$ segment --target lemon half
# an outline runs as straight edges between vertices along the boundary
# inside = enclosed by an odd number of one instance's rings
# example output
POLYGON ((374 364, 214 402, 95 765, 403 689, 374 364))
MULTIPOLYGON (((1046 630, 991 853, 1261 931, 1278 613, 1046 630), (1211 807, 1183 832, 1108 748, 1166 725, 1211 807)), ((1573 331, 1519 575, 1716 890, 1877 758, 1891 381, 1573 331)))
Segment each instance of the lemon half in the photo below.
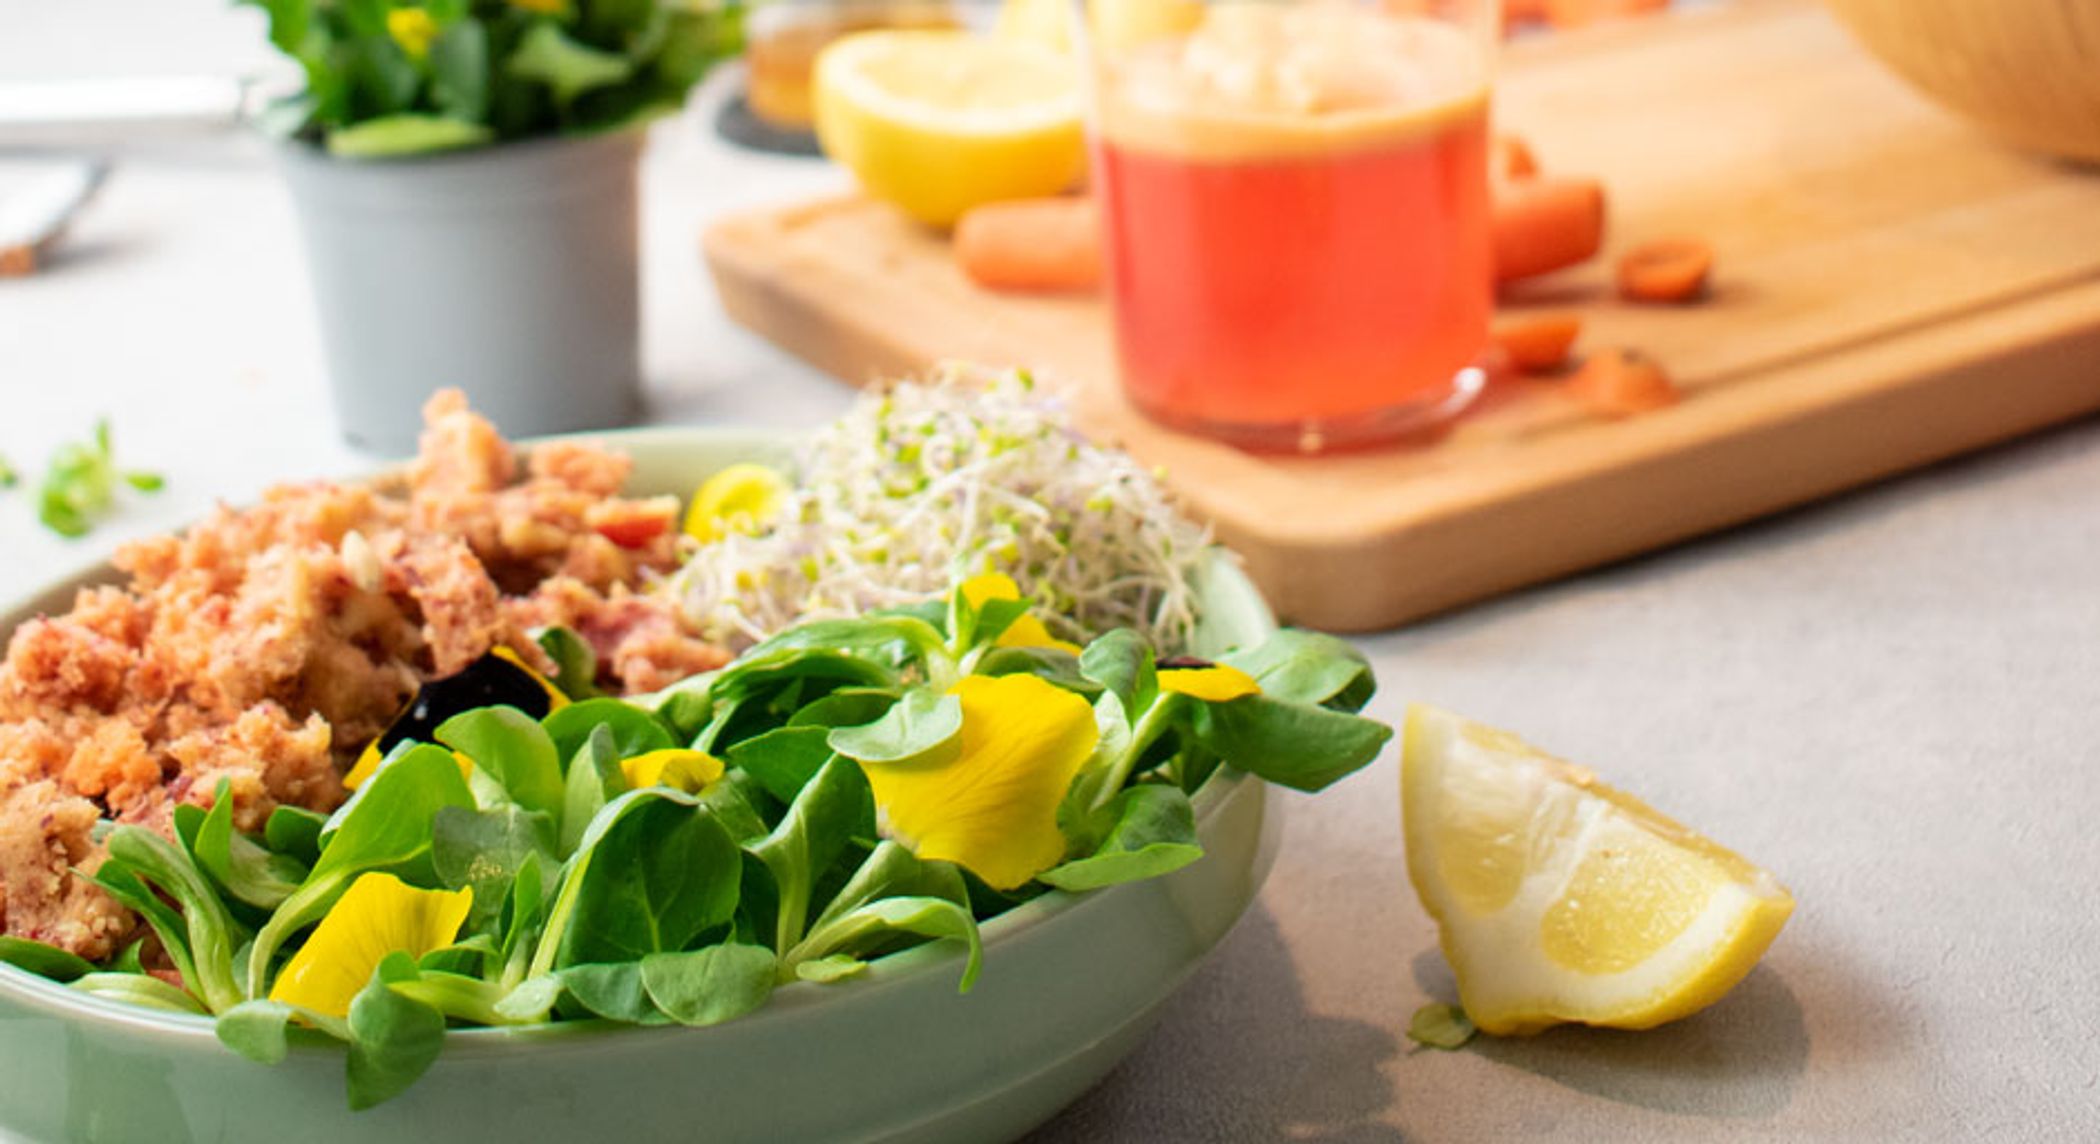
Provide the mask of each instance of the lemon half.
POLYGON ((951 30, 889 30, 858 33, 833 42, 817 58, 814 73, 816 131, 825 153, 852 171, 869 193, 934 226, 951 226, 967 209, 989 202, 1056 194, 1072 186, 1083 174, 1086 161, 1077 68, 1072 58, 1052 48, 1020 40, 985 38, 951 30))
POLYGON ((1453 968, 1466 1014, 1485 1032, 1527 1034, 1564 1021, 1640 1030, 1688 1015, 1717 1001, 1753 968, 1793 912, 1793 897, 1772 875, 1575 766, 1543 754, 1516 737, 1430 707, 1412 707, 1405 725, 1401 791, 1409 876, 1425 908, 1439 924, 1442 949, 1453 968))

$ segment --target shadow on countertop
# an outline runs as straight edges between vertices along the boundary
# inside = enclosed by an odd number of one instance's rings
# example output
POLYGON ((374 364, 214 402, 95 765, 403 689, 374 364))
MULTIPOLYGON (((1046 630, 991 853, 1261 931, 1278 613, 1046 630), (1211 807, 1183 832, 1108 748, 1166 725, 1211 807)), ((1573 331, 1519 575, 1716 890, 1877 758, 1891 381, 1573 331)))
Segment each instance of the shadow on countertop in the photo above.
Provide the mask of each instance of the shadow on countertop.
POLYGON ((1298 972, 1268 908, 1257 903, 1213 957, 1171 1001, 1154 1032, 1099 1085, 1025 1139, 1022 1144, 1139 1140, 1159 1144, 1187 1141, 1341 1141, 1389 1144, 1405 1140, 1399 1130, 1375 1121, 1392 1099, 1391 1084, 1381 1072, 1401 1051, 1398 1033, 1365 1022, 1310 1013, 1300 987, 1298 972))
MULTIPOLYGON (((1787 1106, 1807 1067, 1809 1039, 1801 1005, 1783 977, 1761 964, 1713 1008, 1652 1030, 1634 1032, 1563 1025, 1529 1037, 1478 1036, 1463 1050, 1597 1097, 1663 1112, 1737 1118, 1768 1118, 1787 1106)), ((1414 958, 1413 969, 1418 986, 1433 997, 1455 1003, 1456 985, 1442 955, 1432 947, 1414 958)))

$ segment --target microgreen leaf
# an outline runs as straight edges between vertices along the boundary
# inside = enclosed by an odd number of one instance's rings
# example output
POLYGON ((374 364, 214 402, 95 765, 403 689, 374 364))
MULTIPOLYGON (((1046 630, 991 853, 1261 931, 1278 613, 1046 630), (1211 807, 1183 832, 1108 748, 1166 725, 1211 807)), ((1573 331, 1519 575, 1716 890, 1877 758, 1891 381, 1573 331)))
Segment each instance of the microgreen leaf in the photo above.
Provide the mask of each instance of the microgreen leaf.
POLYGON ((612 734, 613 762, 654 751, 672 749, 683 745, 661 718, 634 705, 610 698, 592 698, 568 704, 550 713, 542 722, 559 758, 569 763, 597 728, 605 726, 612 734))
POLYGON ((767 793, 784 804, 791 803, 834 753, 828 741, 829 729, 823 726, 788 726, 763 733, 744 740, 728 748, 725 758, 730 765, 751 775, 767 793))
POLYGON ((872 797, 867 780, 858 765, 849 759, 834 756, 801 791, 778 826, 764 840, 749 848, 772 872, 780 893, 774 948, 786 951, 802 938, 815 883, 843 850, 857 827, 872 816, 872 797))
POLYGON ((961 702, 956 696, 921 688, 909 692, 879 719, 863 726, 834 728, 826 738, 831 749, 857 761, 909 766, 918 763, 943 764, 960 752, 963 715, 961 702))
POLYGON ((1384 723, 1328 708, 1283 700, 1266 695, 1250 695, 1224 703, 1199 705, 1194 713, 1195 727, 1200 739, 1232 765, 1274 783, 1313 793, 1372 762, 1393 733, 1384 723))
POLYGON ((1254 678, 1265 695, 1294 702, 1325 705, 1349 712, 1359 711, 1375 690, 1375 681, 1369 663, 1357 649, 1335 636, 1295 629, 1281 629, 1253 648, 1235 650, 1218 661, 1238 668, 1254 678))
POLYGON ((690 1026, 714 1025, 758 1009, 770 996, 775 982, 776 960, 772 950, 760 945, 726 943, 689 951, 652 954, 641 960, 641 978, 647 992, 657 1008, 677 1022, 690 1026))
POLYGON ((804 706, 788 719, 789 728, 829 728, 864 725, 880 718, 900 697, 895 690, 860 687, 843 687, 804 706))
POLYGON ((97 972, 85 975, 71 982, 68 987, 89 994, 144 1007, 192 1015, 205 1015, 208 1009, 188 993, 154 976, 139 974, 97 972))
POLYGON ((839 954, 863 951, 900 933, 962 941, 968 953, 957 991, 968 992, 974 984, 981 966, 982 944, 977 925, 969 909, 942 897, 891 897, 877 900, 841 915, 811 933, 807 943, 810 955, 802 964, 839 954))
POLYGON ((861 959, 847 954, 834 954, 797 963, 794 974, 800 980, 822 983, 829 983, 860 975, 868 969, 868 963, 861 959))
POLYGON ((534 970, 598 962, 630 962, 650 953, 681 949, 703 930, 728 920, 735 910, 741 870, 738 848, 726 831, 690 797, 659 786, 622 795, 598 813, 569 863, 534 970), (551 957, 545 943, 554 943, 551 957))
POLYGON ((575 853, 584 835, 604 806, 627 788, 620 764, 620 755, 612 729, 602 724, 593 728, 584 744, 570 760, 566 777, 557 852, 564 858, 575 853))
POLYGON ((288 1054, 288 1027, 294 1012, 290 1006, 267 1000, 252 1000, 236 1005, 219 1016, 215 1026, 215 1033, 220 1041, 235 1052, 258 1063, 273 1065, 282 1061, 288 1054))
POLYGON ((1430 1003, 1424 1005, 1413 1014, 1406 1032, 1407 1036, 1418 1045, 1450 1051, 1462 1048, 1477 1032, 1477 1028, 1468 1016, 1458 1007, 1442 1003, 1430 1003))
POLYGON ((186 852, 160 835, 139 826, 122 826, 112 832, 106 843, 111 859, 126 866, 178 903, 192 966, 182 977, 212 1012, 224 1011, 244 998, 233 979, 234 924, 217 893, 186 852))
POLYGON ((1066 891, 1082 891, 1164 875, 1198 860, 1204 853, 1196 835, 1193 807, 1180 787, 1152 783, 1129 787, 1087 818, 1083 840, 1089 847, 1081 856, 1038 875, 1041 881, 1066 891))
POLYGON ((1083 677, 1115 692, 1122 702, 1125 711, 1134 715, 1147 709, 1157 692, 1156 668, 1152 649, 1135 630, 1117 629, 1102 635, 1086 647, 1079 657, 1079 670, 1083 677))
POLYGON ((347 1018, 351 1041, 346 1066, 348 1101, 352 1111, 374 1107, 405 1091, 434 1063, 442 1048, 446 1018, 437 1009, 399 993, 390 987, 396 981, 414 981, 419 974, 411 957, 397 952, 379 963, 369 984, 352 1000, 347 1018))
POLYGON ((438 741, 469 758, 479 770, 494 778, 509 798, 524 810, 541 812, 552 818, 563 812, 563 779, 556 741, 536 720, 513 707, 495 706, 465 711, 443 722, 434 733, 438 741))
POLYGON ((546 814, 508 805, 483 812, 450 806, 441 808, 433 819, 431 862, 437 878, 447 889, 472 888, 472 905, 466 925, 470 932, 487 933, 501 913, 519 870, 534 853, 551 862, 555 843, 553 822, 546 814))
POLYGON ((44 943, 10 935, 0 936, 0 962, 4 962, 61 983, 70 982, 96 970, 94 965, 72 953, 44 943))
POLYGON ((265 822, 264 840, 271 851, 310 865, 318 858, 320 833, 327 820, 327 816, 290 805, 278 805, 265 822))
POLYGON ((659 1014, 644 987, 640 961, 572 965, 560 971, 558 977, 568 994, 591 1013, 608 1019, 630 1023, 644 1023, 659 1014))
POLYGON ((556 626, 547 628, 537 633, 535 641, 556 665, 557 673, 552 681, 565 696, 578 701, 596 697, 600 694, 596 686, 597 662, 595 652, 577 633, 566 627, 556 626))
POLYGON ((306 865, 291 857, 275 854, 232 828, 233 799, 230 794, 230 780, 220 779, 212 807, 197 825, 190 849, 198 865, 233 898, 265 910, 273 909, 298 888, 308 873, 306 865))

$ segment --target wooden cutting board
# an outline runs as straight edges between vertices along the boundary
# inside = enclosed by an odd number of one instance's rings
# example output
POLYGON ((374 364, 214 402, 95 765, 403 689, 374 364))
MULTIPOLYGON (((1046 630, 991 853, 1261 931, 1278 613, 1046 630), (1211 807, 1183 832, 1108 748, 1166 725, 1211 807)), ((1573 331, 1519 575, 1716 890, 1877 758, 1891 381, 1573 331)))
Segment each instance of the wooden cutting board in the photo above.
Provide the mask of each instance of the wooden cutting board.
POLYGON ((1167 470, 1172 486, 1236 548, 1281 615, 1300 624, 1345 631, 1374 630, 1704 533, 2100 408, 2100 177, 2007 150, 1916 96, 1876 65, 1818 8, 1801 0, 1749 0, 1513 45, 1497 93, 1498 123, 1529 138, 1547 170, 1601 175, 1613 197, 1606 257, 1505 297, 1504 312, 1550 306, 1586 314, 1585 345, 1636 345, 1664 361, 1689 394, 1676 408, 1620 422, 1591 419, 1544 382, 1504 381, 1441 439, 1374 452, 1307 459, 1252 456, 1148 423, 1120 398, 1100 300, 1005 296, 978 290, 957 272, 942 240, 875 202, 846 197, 722 220, 703 242, 723 302, 733 317, 829 372, 854 383, 921 370, 942 357, 1028 365, 1064 387, 1084 428, 1167 470), (1683 232, 1709 238, 1720 254, 1712 300, 1687 308, 1631 307, 1612 298, 1608 266, 1624 244, 1683 232))

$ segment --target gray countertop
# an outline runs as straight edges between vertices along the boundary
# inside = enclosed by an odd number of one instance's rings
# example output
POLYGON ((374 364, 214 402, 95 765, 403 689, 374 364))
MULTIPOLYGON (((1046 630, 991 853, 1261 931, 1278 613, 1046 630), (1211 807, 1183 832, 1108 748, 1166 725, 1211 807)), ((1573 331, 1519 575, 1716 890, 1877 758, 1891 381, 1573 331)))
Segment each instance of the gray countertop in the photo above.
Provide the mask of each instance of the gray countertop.
MULTIPOLYGON (((1708 1013, 1645 1035, 1567 1029, 1445 1053, 1413 1051, 1402 1032, 1418 1004, 1454 994, 1429 924, 1404 880, 1392 755, 1316 799, 1288 795, 1284 851, 1258 906, 1168 1010, 1156 1034, 1106 1082, 1033 1137, 1035 1141, 1928 1139, 2089 1140, 2100 1134, 2100 830, 2100 424, 2084 423, 1704 541, 1362 642, 1383 682, 1372 713, 1396 721, 1412 699, 1448 706, 1577 760, 1775 871, 1798 895, 1799 909, 1760 969, 1708 1013)), ((127 157, 56 266, 36 278, 0 283, 0 453, 32 473, 53 444, 112 414, 123 460, 166 472, 169 486, 82 542, 61 542, 37 529, 28 497, 0 494, 0 598, 13 598, 139 533, 159 531, 283 478, 355 472, 374 463, 335 438, 288 204, 256 148, 235 144, 127 157)), ((702 108, 656 128, 645 170, 645 351, 653 421, 808 427, 845 406, 846 392, 723 318, 697 255, 698 228, 722 211, 843 186, 824 164, 735 153, 712 139, 702 108)), ((0 76, 245 66, 257 58, 255 17, 208 0, 83 0, 64 7, 0 0, 0 76)), ((0 157, 0 194, 27 168, 0 157)))

